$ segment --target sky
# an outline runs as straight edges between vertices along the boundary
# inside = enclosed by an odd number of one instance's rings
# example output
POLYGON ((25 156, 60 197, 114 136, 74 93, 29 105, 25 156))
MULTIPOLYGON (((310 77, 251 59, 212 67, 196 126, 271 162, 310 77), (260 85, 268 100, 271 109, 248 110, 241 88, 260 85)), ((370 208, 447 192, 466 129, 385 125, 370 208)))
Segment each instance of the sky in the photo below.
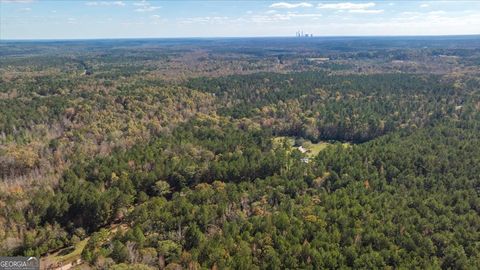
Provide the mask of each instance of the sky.
POLYGON ((182 0, 170 1, 136 0, 0 0, 0 40, 13 39, 86 39, 109 38, 160 38, 183 37, 246 37, 269 36, 294 36, 298 30, 316 36, 365 36, 426 35, 457 35, 480 34, 480 1, 414 1, 410 0, 396 1, 263 1, 250 0, 246 1, 190 1, 182 0))

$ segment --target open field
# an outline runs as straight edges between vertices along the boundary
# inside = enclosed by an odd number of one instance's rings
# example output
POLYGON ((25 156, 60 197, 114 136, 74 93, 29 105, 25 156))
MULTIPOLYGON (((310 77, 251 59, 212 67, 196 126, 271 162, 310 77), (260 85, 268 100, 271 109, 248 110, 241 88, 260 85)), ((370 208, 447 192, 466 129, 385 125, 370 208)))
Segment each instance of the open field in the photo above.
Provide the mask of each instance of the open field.
MULTIPOLYGON (((282 143, 286 140, 287 143, 293 148, 297 149, 301 146, 306 150, 305 154, 310 158, 312 158, 316 156, 323 150, 329 146, 334 145, 333 143, 329 142, 325 142, 321 141, 317 143, 313 143, 307 140, 302 140, 302 144, 300 145, 296 145, 296 138, 294 137, 280 136, 273 138, 273 142, 278 145, 282 143)), ((345 143, 342 144, 346 147, 351 144, 345 143)))

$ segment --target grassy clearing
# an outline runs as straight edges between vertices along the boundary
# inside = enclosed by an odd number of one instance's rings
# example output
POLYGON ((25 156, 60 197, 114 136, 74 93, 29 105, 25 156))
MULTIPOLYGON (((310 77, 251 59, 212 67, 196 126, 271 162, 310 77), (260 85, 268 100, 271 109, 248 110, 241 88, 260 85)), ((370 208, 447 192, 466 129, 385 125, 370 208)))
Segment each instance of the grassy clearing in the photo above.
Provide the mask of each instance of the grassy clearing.
MULTIPOLYGON (((307 150, 305 154, 310 158, 312 158, 316 156, 323 150, 327 147, 331 145, 333 145, 333 143, 322 141, 317 143, 313 143, 307 140, 300 140, 302 145, 298 145, 298 141, 295 137, 279 136, 274 138, 273 139, 273 143, 279 145, 285 141, 286 140, 289 145, 293 148, 297 148, 301 146, 306 150, 307 150)), ((349 147, 351 145, 348 143, 343 143, 344 148, 345 147, 349 147)))
POLYGON ((75 261, 81 257, 81 254, 88 242, 89 238, 87 238, 81 241, 80 241, 74 246, 68 247, 44 257, 41 258, 41 265, 47 268, 50 266, 52 267, 56 267, 70 263, 75 261))
POLYGON ((332 145, 332 144, 327 142, 323 142, 313 143, 308 142, 303 144, 303 147, 307 150, 306 155, 307 153, 308 157, 313 157, 317 156, 320 152, 330 145, 332 145))
POLYGON ((79 258, 89 239, 90 238, 87 238, 77 243, 74 247, 71 253, 64 254, 61 252, 59 252, 55 258, 56 261, 61 262, 71 261, 75 260, 79 258))
MULTIPOLYGON (((51 269, 56 269, 55 267, 63 266, 73 262, 81 258, 81 255, 88 242, 90 237, 85 239, 72 246, 64 248, 58 251, 43 257, 41 257, 41 265, 46 267, 44 268, 46 269, 50 267, 54 267, 51 269)), ((125 231, 130 227, 125 224, 114 224, 104 230, 108 231, 108 238, 112 238, 114 234, 120 230, 125 231)), ((84 269, 78 265, 73 269, 84 269)), ((84 262, 80 263, 85 266, 87 264, 84 262)))
POLYGON ((89 239, 90 238, 87 238, 83 240, 78 242, 75 246, 68 247, 42 258, 42 261, 44 265, 52 265, 64 264, 70 262, 72 262, 80 258, 81 254, 87 243, 89 239))

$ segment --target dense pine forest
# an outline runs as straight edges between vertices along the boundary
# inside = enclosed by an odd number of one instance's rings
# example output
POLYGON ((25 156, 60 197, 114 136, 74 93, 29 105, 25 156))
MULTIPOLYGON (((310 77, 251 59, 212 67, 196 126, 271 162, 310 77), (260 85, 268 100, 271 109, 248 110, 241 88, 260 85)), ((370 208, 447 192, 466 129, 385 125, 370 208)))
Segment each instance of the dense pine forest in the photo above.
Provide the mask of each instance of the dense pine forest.
POLYGON ((480 269, 480 38, 476 36, 419 38, 201 39, 0 42, 0 256, 40 256, 43 265, 54 267, 72 264, 83 269, 480 269))

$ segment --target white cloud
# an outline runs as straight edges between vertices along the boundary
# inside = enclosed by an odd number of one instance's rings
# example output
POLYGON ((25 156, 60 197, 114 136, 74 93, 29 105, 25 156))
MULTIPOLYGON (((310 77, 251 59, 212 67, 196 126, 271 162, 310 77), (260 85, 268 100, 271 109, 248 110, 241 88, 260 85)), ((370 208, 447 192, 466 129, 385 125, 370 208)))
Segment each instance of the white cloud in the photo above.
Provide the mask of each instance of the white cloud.
POLYGON ((290 9, 304 7, 312 7, 313 5, 309 3, 305 2, 297 3, 277 2, 279 3, 274 3, 269 6, 271 8, 283 8, 290 9))
POLYGON ((160 6, 147 6, 149 7, 144 7, 135 9, 136 12, 151 12, 157 10, 161 8, 160 6))
POLYGON ((316 13, 309 13, 305 14, 289 14, 290 17, 295 18, 317 18, 322 16, 322 14, 316 13))
POLYGON ((168 19, 166 19, 161 16, 157 14, 153 15, 150 16, 151 22, 151 23, 157 25, 162 24, 168 21, 166 20, 168 19))
POLYGON ((148 2, 145 0, 144 0, 137 2, 133 3, 133 5, 139 7, 134 10, 137 12, 151 12, 157 10, 161 8, 160 6, 153 6, 148 2))
POLYGON ((179 21, 182 24, 210 24, 223 25, 227 24, 234 25, 245 25, 246 23, 263 24, 286 22, 291 21, 295 19, 300 19, 304 18, 307 19, 316 20, 322 16, 322 14, 316 13, 299 13, 295 12, 277 13, 272 13, 268 12, 249 14, 245 16, 238 17, 216 16, 194 17, 188 18, 184 18, 179 21))
POLYGON ((328 9, 342 11, 348 11, 349 13, 364 14, 379 14, 384 12, 384 10, 382 9, 368 9, 376 6, 375 2, 361 3, 341 2, 343 3, 336 3, 322 4, 320 3, 317 7, 321 9, 328 9))
MULTIPOLYGON (((436 11, 426 12, 405 12, 398 16, 391 19, 389 23, 406 31, 413 31, 431 35, 434 34, 463 34, 467 33, 472 34, 480 34, 478 26, 480 25, 480 17, 477 16, 475 12, 470 12, 463 14, 450 14, 441 10, 436 11), (436 31, 432 31, 432 29, 436 29, 436 31), (476 28, 478 30, 472 30, 476 28)), ((414 33, 406 33, 410 35, 414 33)))
POLYGON ((372 7, 374 7, 376 4, 372 2, 366 3, 356 3, 344 2, 342 3, 320 4, 318 6, 318 8, 325 9, 345 10, 363 10, 372 7))
POLYGON ((430 6, 429 4, 421 4, 420 7, 422 8, 426 8, 430 6))
POLYGON ((335 21, 326 22, 318 25, 313 25, 310 31, 316 34, 316 36, 323 35, 352 35, 361 36, 384 35, 451 35, 480 34, 480 18, 477 11, 467 11, 463 13, 451 13, 441 14, 441 12, 406 12, 386 18, 380 21, 373 20, 360 22, 356 21, 347 21, 343 22, 335 21))
POLYGON ((27 7, 26 8, 22 8, 18 10, 21 12, 29 12, 33 9, 27 7))
POLYGON ((288 21, 299 18, 306 18, 315 19, 319 18, 323 15, 322 14, 316 13, 299 13, 289 12, 284 14, 276 13, 270 13, 253 15, 242 19, 244 20, 242 21, 257 23, 268 23, 277 22, 288 21))
POLYGON ((88 6, 125 6, 126 4, 122 1, 91 1, 84 3, 88 6))
POLYGON ((134 6, 145 6, 150 5, 146 0, 143 0, 133 3, 134 6))
POLYGON ((365 9, 353 9, 348 11, 351 13, 364 14, 380 14, 384 12, 384 10, 365 9))

